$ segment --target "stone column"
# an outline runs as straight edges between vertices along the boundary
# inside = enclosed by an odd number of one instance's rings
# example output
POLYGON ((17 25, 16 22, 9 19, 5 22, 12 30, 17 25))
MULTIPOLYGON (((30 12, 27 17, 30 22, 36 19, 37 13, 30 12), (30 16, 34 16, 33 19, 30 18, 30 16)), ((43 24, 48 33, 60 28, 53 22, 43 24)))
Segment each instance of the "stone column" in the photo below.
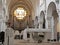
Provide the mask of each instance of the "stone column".
POLYGON ((59 30, 58 28, 59 34, 59 41, 60 43, 60 11, 59 12, 59 22, 58 24, 59 26, 58 25, 59 30))
POLYGON ((52 16, 51 20, 52 30, 52 37, 50 38, 54 39, 54 20, 52 16))
POLYGON ((2 0, 2 25, 1 23, 2 27, 2 30, 5 31, 6 29, 6 24, 5 26, 6 18, 6 8, 5 10, 6 6, 6 0, 2 0))
POLYGON ((45 26, 46 24, 46 29, 48 29, 48 22, 47 11, 45 13, 45 19, 46 21, 45 26))
POLYGON ((40 14, 38 17, 38 23, 39 25, 38 24, 40 30, 40 14))
POLYGON ((27 31, 25 29, 23 32, 23 39, 26 40, 27 40, 27 31))
POLYGON ((47 34, 49 37, 47 38, 51 39, 52 38, 52 34, 53 32, 52 28, 51 17, 48 16, 46 20, 46 27, 47 31, 48 29, 52 30, 49 34, 48 32, 47 34))

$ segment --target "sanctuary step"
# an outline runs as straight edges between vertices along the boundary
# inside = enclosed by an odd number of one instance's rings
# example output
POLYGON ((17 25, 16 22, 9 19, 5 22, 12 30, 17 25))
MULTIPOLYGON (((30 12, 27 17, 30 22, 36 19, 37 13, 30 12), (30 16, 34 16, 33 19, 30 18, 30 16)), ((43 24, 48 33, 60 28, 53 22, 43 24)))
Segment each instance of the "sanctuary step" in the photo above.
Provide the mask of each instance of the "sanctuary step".
POLYGON ((17 43, 17 42, 13 45, 60 45, 60 43, 56 42, 58 43, 43 43, 45 42, 41 43, 35 43, 31 42, 31 43, 26 42, 24 43, 21 42, 17 43))

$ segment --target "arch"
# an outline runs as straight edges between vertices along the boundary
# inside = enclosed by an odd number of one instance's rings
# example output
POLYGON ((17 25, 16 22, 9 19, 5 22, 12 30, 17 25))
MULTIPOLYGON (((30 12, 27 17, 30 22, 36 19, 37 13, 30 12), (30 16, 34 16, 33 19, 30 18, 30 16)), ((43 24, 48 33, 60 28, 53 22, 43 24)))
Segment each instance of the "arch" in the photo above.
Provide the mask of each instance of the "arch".
POLYGON ((56 4, 53 2, 51 2, 48 6, 47 12, 47 16, 50 17, 52 15, 52 11, 56 10, 56 4))
POLYGON ((34 12, 33 11, 34 11, 33 5, 32 2, 30 0, 10 0, 10 2, 8 3, 8 11, 10 12, 9 15, 11 15, 11 12, 13 12, 14 9, 16 9, 17 7, 21 6, 24 8, 28 11, 28 13, 31 13, 29 15, 31 15, 32 18, 33 19, 34 12), (12 11, 11 11, 12 10, 12 11), (28 10, 29 10, 29 11, 28 10))
POLYGON ((45 15, 43 11, 41 11, 40 16, 40 28, 45 28, 45 15))
POLYGON ((53 29, 54 33, 53 31, 54 35, 54 38, 57 39, 57 31, 59 30, 57 30, 58 18, 58 14, 56 8, 56 4, 53 2, 51 2, 48 6, 47 14, 48 26, 49 29, 53 29))
POLYGON ((29 0, 14 0, 16 1, 12 0, 11 0, 8 7, 10 12, 10 8, 11 9, 15 6, 16 6, 20 4, 21 5, 26 5, 23 7, 27 7, 31 10, 33 10, 33 6, 31 1, 29 0))
MULTIPOLYGON (((9 5, 8 5, 8 8, 9 10, 8 11, 9 11, 9 20, 11 24, 11 26, 14 29, 14 27, 16 27, 15 25, 17 24, 17 28, 22 27, 20 28, 22 30, 21 28, 24 28, 24 29, 27 27, 27 22, 28 22, 28 24, 30 24, 30 25, 28 25, 30 28, 33 24, 32 24, 33 23, 32 20, 33 20, 33 16, 32 16, 34 12, 33 11, 35 10, 33 9, 32 2, 30 0, 16 0, 14 1, 14 0, 11 0, 9 5), (12 15, 14 15, 14 10, 19 7, 21 7, 24 8, 27 11, 27 16, 25 16, 23 20, 17 20, 17 18, 12 15), (18 24, 23 25, 23 26, 20 26, 18 24), (20 24, 19 22, 24 22, 20 24), (26 18, 26 17, 28 17, 26 18), (18 22, 16 23, 16 22, 18 22), (15 23, 14 22, 15 22, 15 23), (18 24, 17 23, 18 23, 18 24)), ((17 30, 19 30, 18 28, 17 30)))

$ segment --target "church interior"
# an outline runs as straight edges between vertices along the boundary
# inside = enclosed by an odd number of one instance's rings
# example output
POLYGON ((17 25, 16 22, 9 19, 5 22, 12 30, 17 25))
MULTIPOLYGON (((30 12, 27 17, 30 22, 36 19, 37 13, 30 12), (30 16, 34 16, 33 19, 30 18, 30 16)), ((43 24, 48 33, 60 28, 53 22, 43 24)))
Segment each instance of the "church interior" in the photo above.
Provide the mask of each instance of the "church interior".
POLYGON ((60 45, 60 0, 0 0, 0 45, 60 45))

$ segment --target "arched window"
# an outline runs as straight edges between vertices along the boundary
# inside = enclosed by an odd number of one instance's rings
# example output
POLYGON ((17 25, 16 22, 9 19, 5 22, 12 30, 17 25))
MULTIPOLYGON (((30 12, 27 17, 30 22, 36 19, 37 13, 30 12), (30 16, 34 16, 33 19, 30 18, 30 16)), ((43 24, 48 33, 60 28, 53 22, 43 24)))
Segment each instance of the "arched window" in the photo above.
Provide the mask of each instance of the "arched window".
POLYGON ((18 7, 14 12, 14 16, 18 18, 16 19, 23 19, 26 15, 26 10, 24 8, 18 7))

